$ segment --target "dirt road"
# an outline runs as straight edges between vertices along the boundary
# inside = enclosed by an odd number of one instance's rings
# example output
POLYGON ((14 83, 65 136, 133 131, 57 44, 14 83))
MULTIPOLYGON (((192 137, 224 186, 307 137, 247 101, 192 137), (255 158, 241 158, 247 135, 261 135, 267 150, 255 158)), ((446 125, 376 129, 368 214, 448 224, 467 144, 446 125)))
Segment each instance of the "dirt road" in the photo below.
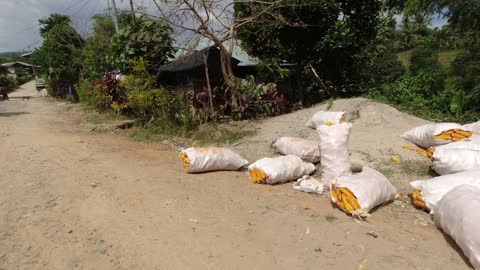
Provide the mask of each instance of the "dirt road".
MULTIPOLYGON (((431 222, 428 215, 408 207, 391 204, 377 210, 369 220, 359 225, 333 207, 325 197, 317 197, 294 191, 289 184, 278 186, 252 185, 243 172, 185 175, 175 152, 165 146, 131 142, 126 138, 104 133, 91 133, 78 128, 83 119, 75 112, 76 106, 42 98, 35 98, 28 101, 14 100, 0 103, 0 269, 348 269, 470 269, 456 248, 431 222)), ((32 82, 19 89, 21 94, 36 92, 32 82)))

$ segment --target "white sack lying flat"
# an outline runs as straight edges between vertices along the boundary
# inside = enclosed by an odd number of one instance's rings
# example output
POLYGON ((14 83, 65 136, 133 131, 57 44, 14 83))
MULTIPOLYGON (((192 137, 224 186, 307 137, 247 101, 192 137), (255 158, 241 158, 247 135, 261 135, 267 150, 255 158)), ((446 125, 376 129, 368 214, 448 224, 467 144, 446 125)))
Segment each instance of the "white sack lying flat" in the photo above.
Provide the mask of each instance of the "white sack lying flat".
POLYGON ((434 220, 436 225, 453 238, 475 269, 480 269, 480 229, 479 231, 480 218, 480 190, 476 187, 468 185, 461 185, 448 192, 439 202, 435 211, 434 220))

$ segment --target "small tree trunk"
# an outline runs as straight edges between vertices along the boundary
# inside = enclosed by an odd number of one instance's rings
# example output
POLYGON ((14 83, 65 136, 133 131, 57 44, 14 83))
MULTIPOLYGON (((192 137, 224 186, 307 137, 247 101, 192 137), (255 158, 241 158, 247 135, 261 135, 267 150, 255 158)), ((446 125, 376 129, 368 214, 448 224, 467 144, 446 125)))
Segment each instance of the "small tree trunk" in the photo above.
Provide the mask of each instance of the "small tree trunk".
POLYGON ((222 50, 220 50, 221 58, 221 68, 223 77, 226 84, 231 94, 231 104, 232 108, 236 108, 238 107, 238 103, 236 95, 237 93, 237 84, 236 79, 231 63, 231 54, 227 52, 227 53, 222 50))
POLYGON ((211 86, 210 81, 208 65, 208 60, 206 55, 204 55, 204 60, 205 72, 207 84, 208 92, 209 96, 209 100, 211 112, 212 113, 214 112, 213 103, 213 98, 211 86))

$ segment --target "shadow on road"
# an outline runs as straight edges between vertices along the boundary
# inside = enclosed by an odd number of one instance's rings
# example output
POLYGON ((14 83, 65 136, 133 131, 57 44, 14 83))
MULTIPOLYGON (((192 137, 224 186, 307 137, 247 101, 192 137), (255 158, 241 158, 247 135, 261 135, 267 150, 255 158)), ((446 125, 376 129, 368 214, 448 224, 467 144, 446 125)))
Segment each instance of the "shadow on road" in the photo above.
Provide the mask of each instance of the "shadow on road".
POLYGON ((0 117, 5 117, 16 116, 26 114, 31 114, 28 112, 0 112, 0 117))

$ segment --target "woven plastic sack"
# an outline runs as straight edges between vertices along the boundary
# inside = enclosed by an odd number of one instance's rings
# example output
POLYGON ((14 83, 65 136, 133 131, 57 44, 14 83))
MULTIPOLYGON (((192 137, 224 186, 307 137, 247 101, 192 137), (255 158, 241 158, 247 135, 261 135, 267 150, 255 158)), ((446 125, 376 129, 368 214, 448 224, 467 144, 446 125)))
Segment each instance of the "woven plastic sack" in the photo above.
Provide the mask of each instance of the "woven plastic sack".
POLYGON ((275 184, 295 180, 304 176, 312 174, 315 170, 315 166, 311 163, 302 161, 302 159, 293 155, 288 155, 272 158, 263 158, 250 165, 248 168, 250 177, 252 182, 262 184, 275 184))
POLYGON ((437 124, 430 124, 417 127, 410 130, 404 133, 401 137, 419 146, 426 148, 439 145, 451 143, 453 141, 445 140, 440 140, 435 138, 435 136, 439 135, 444 132, 455 129, 461 129, 461 125, 454 123, 439 123, 437 124))
POLYGON ((324 184, 328 186, 330 182, 339 177, 351 175, 351 165, 348 150, 349 137, 352 126, 352 123, 342 123, 330 126, 328 125, 323 125, 317 128, 320 139, 321 165, 322 171, 322 177, 324 184))
POLYGON ((440 199, 447 193, 456 187, 460 185, 467 184, 475 186, 480 188, 480 168, 475 170, 469 171, 446 175, 441 176, 437 177, 427 180, 421 180, 413 181, 409 184, 415 189, 420 190, 424 202, 427 208, 430 209, 430 213, 433 214, 436 206, 440 199))
POLYGON ((434 218, 435 224, 447 234, 452 237, 476 270, 480 269, 480 230, 477 228, 480 223, 480 198, 480 189, 470 185, 460 185, 449 192, 439 201, 434 218))
POLYGON ((320 161, 320 149, 318 141, 307 140, 302 138, 292 137, 282 137, 276 141, 273 145, 277 150, 277 151, 283 155, 294 155, 299 157, 304 160, 315 163, 320 161))
POLYGON ((454 173, 472 170, 480 167, 480 149, 478 149, 479 146, 474 144, 469 146, 474 149, 468 149, 468 145, 463 144, 463 145, 458 147, 466 147, 464 148, 440 148, 435 150, 432 157, 433 162, 431 168, 441 175, 453 174, 454 173))
MULTIPOLYGON (((397 190, 385 176, 379 172, 369 167, 363 167, 362 172, 354 175, 340 177, 331 182, 331 200, 335 203, 343 210, 351 214, 363 215, 371 211, 375 207, 390 201, 394 200, 397 194, 397 190), (359 209, 355 209, 351 210, 347 207, 339 205, 339 197, 335 195, 335 191, 346 188, 354 197, 358 203, 358 207, 352 206, 359 209)), ((349 198, 346 202, 350 202, 349 198)))
POLYGON ((343 122, 345 122, 345 112, 342 111, 338 112, 322 111, 318 111, 320 112, 315 113, 308 121, 306 125, 308 127, 315 129, 318 127, 327 123, 337 124, 343 122))
POLYGON ((180 155, 185 168, 188 173, 195 173, 213 171, 222 171, 237 170, 247 165, 248 161, 233 151, 227 148, 211 147, 194 147, 183 150, 180 155))
POLYGON ((480 134, 480 121, 478 121, 473 123, 467 124, 462 126, 462 129, 470 131, 476 134, 480 134))

